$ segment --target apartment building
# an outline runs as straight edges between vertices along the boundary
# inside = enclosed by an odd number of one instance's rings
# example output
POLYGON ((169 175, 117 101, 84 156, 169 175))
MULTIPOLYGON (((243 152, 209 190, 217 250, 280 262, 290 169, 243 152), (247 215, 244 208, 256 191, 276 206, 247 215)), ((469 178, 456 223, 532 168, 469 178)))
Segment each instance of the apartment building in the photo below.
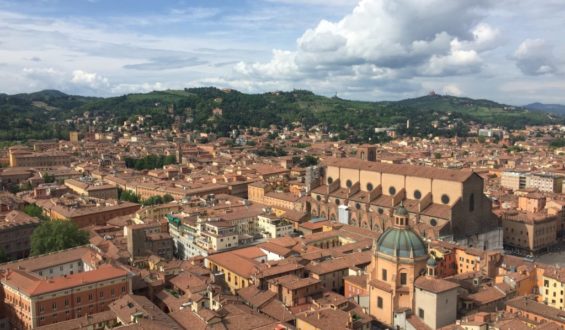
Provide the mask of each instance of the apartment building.
POLYGON ((8 260, 19 259, 29 256, 31 245, 31 236, 34 229, 38 227, 40 223, 38 219, 30 216, 20 211, 15 210, 8 212, 4 217, 0 216, 0 247, 5 254, 8 260))
POLYGON ((78 318, 84 315, 97 313, 107 310, 110 303, 131 291, 131 280, 128 272, 120 266, 102 263, 102 257, 94 250, 88 247, 80 247, 21 260, 1 265, 2 273, 0 280, 5 314, 10 323, 12 328, 25 329, 30 329, 67 320, 78 318))
POLYGON ((562 191, 563 180, 564 176, 560 174, 550 173, 530 173, 526 178, 526 188, 530 188, 537 189, 543 192, 557 193, 561 193, 562 191))
POLYGON ((8 157, 9 156, 10 167, 31 167, 42 168, 56 166, 69 166, 72 161, 71 155, 64 152, 57 151, 47 152, 34 152, 26 147, 19 146, 9 147, 8 157))
POLYGON ((118 199, 118 192, 117 187, 112 185, 93 182, 84 182, 79 180, 73 179, 68 179, 63 182, 69 189, 80 195, 94 198, 105 199, 118 199))
POLYGON ((151 222, 153 223, 128 225, 124 227, 127 244, 127 249, 133 258, 134 257, 148 256, 152 254, 167 260, 173 259, 173 241, 167 230, 167 225, 159 222, 151 222))
POLYGON ((543 286, 539 288, 540 293, 543 303, 551 307, 558 309, 562 311, 565 309, 565 269, 560 268, 556 267, 551 267, 544 270, 542 277, 543 282, 543 286))
POLYGON ((515 191, 527 188, 526 187, 526 179, 529 172, 521 171, 504 171, 501 176, 501 186, 505 188, 511 189, 515 191))
POLYGON ((75 196, 70 196, 66 195, 59 199, 38 200, 36 203, 43 208, 45 215, 57 220, 70 220, 75 222, 80 228, 95 225, 105 225, 107 221, 115 217, 133 214, 140 209, 140 205, 135 203, 119 201, 107 201, 102 204, 96 201, 90 200, 87 198, 79 198, 75 196))
POLYGON ((537 252, 555 244, 557 241, 557 235, 560 225, 558 217, 554 216, 550 216, 545 213, 540 212, 534 213, 530 213, 513 210, 505 212, 501 216, 504 236, 504 243, 506 246, 520 249, 532 252, 537 252))

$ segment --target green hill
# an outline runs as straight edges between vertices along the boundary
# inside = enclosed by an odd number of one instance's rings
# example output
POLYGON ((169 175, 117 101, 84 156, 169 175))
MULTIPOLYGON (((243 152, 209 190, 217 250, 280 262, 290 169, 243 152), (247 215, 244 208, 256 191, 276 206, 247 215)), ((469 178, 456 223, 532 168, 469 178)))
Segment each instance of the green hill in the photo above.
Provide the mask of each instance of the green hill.
POLYGON ((283 126, 299 123, 308 128, 316 125, 331 132, 339 133, 340 138, 348 138, 352 141, 378 141, 382 134, 374 133, 374 127, 396 127, 400 134, 421 135, 466 135, 468 124, 477 123, 511 128, 564 122, 562 117, 496 103, 492 101, 446 96, 433 95, 393 102, 370 102, 346 100, 335 97, 331 98, 316 95, 308 91, 275 92, 260 94, 246 94, 233 90, 224 90, 209 87, 162 91, 105 98, 74 96, 53 90, 47 90, 35 93, 11 95, 0 94, 0 140, 20 140, 34 138, 65 138, 69 130, 86 129, 85 113, 91 118, 99 117, 98 128, 106 128, 121 124, 140 115, 146 116, 145 126, 169 127, 174 123, 186 129, 198 129, 216 132, 221 135, 226 134, 234 128, 251 127, 267 127, 272 124, 283 126), (222 115, 212 115, 215 108, 222 108, 222 115), (407 129, 405 124, 409 118, 412 124, 407 129))

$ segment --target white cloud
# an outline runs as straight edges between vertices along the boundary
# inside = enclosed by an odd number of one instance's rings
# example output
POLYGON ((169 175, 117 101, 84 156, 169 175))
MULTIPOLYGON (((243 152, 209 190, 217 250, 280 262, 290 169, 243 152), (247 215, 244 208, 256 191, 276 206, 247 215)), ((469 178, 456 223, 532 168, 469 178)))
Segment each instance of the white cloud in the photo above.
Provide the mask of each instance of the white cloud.
POLYGON ((454 96, 459 96, 463 95, 463 93, 461 89, 455 84, 450 84, 443 86, 442 91, 443 94, 454 96))
MULTIPOLYGON (((297 48, 293 50, 275 50, 271 61, 251 63, 241 62, 236 65, 235 72, 249 78, 254 77, 276 80, 335 80, 335 76, 349 77, 349 81, 342 79, 343 86, 360 81, 368 82, 382 79, 409 79, 413 77, 463 75, 480 72, 483 65, 482 52, 496 48, 499 30, 481 21, 482 15, 479 10, 489 7, 487 1, 415 0, 361 0, 351 13, 336 22, 322 20, 316 27, 306 30, 297 41, 297 48), (367 72, 363 67, 372 68, 367 72), (385 78, 383 72, 387 73, 385 78)), ((382 83, 375 88, 384 88, 382 83)))
POLYGON ((514 58, 519 69, 526 75, 540 75, 556 73, 557 71, 556 61, 552 53, 552 46, 542 39, 527 39, 522 42, 514 54, 514 58))
POLYGON ((92 73, 81 70, 73 70, 72 75, 71 81, 75 84, 85 86, 94 89, 106 88, 110 86, 110 84, 107 78, 99 75, 96 73, 92 73))

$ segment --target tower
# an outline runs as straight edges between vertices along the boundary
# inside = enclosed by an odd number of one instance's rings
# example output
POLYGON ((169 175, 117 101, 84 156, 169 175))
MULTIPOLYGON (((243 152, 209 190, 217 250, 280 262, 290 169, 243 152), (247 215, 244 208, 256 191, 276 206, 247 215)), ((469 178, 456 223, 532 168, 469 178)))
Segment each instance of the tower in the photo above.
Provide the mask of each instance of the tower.
POLYGON ((426 272, 426 262, 428 258, 427 248, 423 240, 413 231, 409 227, 409 214, 402 203, 394 210, 394 224, 384 232, 374 244, 374 251, 369 269, 368 289, 370 297, 369 311, 371 315, 384 324, 393 325, 394 321, 394 311, 405 308, 413 309, 414 299, 414 282, 416 278, 426 272))
POLYGON ((182 150, 183 139, 182 138, 178 138, 176 142, 176 159, 178 164, 182 164, 183 153, 182 150))
POLYGON ((69 132, 69 138, 70 142, 75 144, 79 142, 79 135, 77 131, 73 131, 69 132))
POLYGON ((362 160, 372 161, 376 161, 376 146, 364 144, 365 145, 360 145, 357 149, 357 157, 362 160))

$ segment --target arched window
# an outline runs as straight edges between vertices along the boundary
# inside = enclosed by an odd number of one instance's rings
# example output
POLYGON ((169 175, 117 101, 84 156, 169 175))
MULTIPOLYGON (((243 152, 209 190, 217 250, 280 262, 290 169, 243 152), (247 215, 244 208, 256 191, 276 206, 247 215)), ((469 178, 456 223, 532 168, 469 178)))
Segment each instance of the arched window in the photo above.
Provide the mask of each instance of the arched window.
POLYGON ((471 193, 469 203, 469 211, 472 212, 474 211, 475 206, 474 193, 471 193))

